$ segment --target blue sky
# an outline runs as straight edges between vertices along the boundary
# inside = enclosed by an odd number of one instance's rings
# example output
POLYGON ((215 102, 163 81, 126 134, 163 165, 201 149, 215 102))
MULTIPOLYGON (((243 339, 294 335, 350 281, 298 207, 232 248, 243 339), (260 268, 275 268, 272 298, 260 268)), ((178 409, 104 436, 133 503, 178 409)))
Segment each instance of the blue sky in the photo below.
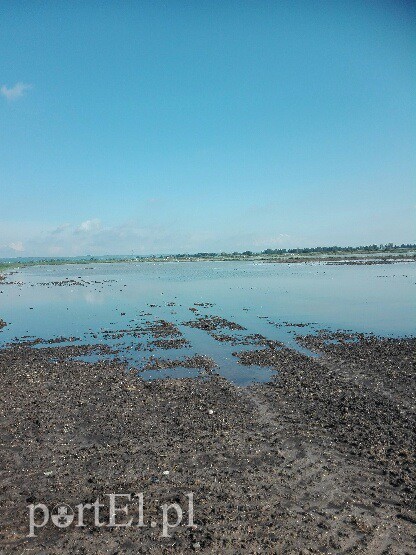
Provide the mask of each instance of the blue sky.
POLYGON ((287 2, 250 1, 91 2, 17 2, 5 0, 0 4, 0 256, 156 253, 238 250, 323 245, 414 241, 415 182, 415 9, 410 2, 351 1, 287 2))

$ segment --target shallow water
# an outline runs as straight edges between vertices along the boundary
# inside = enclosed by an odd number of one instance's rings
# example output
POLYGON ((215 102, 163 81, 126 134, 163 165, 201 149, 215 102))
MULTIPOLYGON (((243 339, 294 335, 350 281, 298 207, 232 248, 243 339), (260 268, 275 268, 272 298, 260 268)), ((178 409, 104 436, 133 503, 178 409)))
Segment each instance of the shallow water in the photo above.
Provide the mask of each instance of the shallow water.
MULTIPOLYGON (((118 350, 118 354, 128 365, 141 369, 150 356, 177 359, 198 353, 212 357, 218 366, 217 371, 232 381, 241 385, 257 381, 268 381, 272 373, 270 369, 238 364, 233 352, 257 347, 219 342, 203 330, 188 327, 182 324, 197 317, 189 308, 196 308, 200 314, 216 315, 244 326, 246 331, 220 330, 229 335, 242 337, 248 334, 260 334, 271 340, 277 340, 300 350, 295 338, 296 334, 306 334, 323 328, 333 330, 340 329, 372 333, 385 336, 399 336, 415 334, 415 299, 416 265, 412 263, 362 266, 339 266, 316 263, 300 264, 281 264, 238 262, 188 262, 162 263, 132 263, 44 266, 26 268, 8 276, 7 281, 20 282, 11 285, 0 284, 0 315, 9 325, 0 332, 1 345, 30 336, 48 339, 73 336, 80 339, 72 343, 107 344, 118 350), (137 337, 128 332, 121 337, 109 337, 108 331, 128 330, 159 319, 175 323, 192 346, 185 348, 147 350, 152 337, 144 335, 137 337), (199 306, 194 303, 211 303, 213 306, 199 306), (65 285, 53 285, 49 283, 63 281, 65 285)), ((142 375, 146 378, 195 375, 195 370, 179 367, 166 370, 148 370, 142 375)), ((81 359, 92 360, 105 357, 97 353, 81 359)))

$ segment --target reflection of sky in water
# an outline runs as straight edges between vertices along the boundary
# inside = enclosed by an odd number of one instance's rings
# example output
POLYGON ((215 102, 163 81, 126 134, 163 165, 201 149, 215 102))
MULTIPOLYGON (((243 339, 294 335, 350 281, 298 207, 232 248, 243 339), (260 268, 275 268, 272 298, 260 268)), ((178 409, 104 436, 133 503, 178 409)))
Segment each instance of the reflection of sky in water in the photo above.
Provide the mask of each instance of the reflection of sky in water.
MULTIPOLYGON (((140 366, 150 355, 176 359, 197 353, 211 356, 218 363, 220 373, 235 381, 246 382, 254 375, 261 380, 268 379, 270 371, 264 368, 246 367, 237 364, 233 352, 253 347, 220 343, 203 331, 180 325, 180 330, 193 346, 187 349, 146 351, 136 349, 138 343, 145 345, 151 337, 136 338, 131 336, 115 339, 104 338, 99 331, 124 329, 156 319, 164 319, 178 324, 196 317, 189 309, 199 302, 215 303, 213 307, 196 307, 201 314, 214 314, 247 327, 247 332, 222 332, 240 335, 258 333, 295 347, 294 335, 321 328, 344 329, 396 336, 414 333, 415 312, 414 293, 416 265, 411 263, 365 266, 327 266, 319 264, 255 264, 247 262, 185 262, 181 263, 143 263, 51 266, 27 268, 8 277, 8 281, 23 281, 24 285, 0 285, 0 317, 11 324, 0 333, 2 343, 28 335, 46 338, 76 336, 88 343, 105 342, 122 349, 121 357, 134 366, 140 366), (38 283, 71 279, 85 285, 43 286, 38 283), (314 323, 307 327, 288 326, 284 324, 314 323)), ((169 370, 167 375, 175 375, 175 370, 169 370)))
POLYGON ((105 298, 101 295, 98 293, 94 293, 87 291, 86 291, 83 296, 86 303, 93 305, 102 304, 105 302, 105 298))

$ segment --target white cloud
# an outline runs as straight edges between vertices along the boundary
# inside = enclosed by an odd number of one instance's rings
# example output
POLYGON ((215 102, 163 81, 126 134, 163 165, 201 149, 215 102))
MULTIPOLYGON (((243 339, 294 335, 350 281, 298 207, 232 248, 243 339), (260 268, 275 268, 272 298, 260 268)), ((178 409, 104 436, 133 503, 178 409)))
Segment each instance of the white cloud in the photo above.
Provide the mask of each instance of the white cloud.
POLYGON ((92 220, 88 220, 81 223, 76 230, 78 232, 91 232, 98 231, 101 227, 101 223, 99 219, 90 219, 92 220))
POLYGON ((19 82, 10 88, 5 85, 1 85, 0 92, 7 100, 12 101, 17 99, 23 96, 26 91, 31 89, 33 85, 22 83, 24 82, 19 82))
POLYGON ((23 244, 21 241, 17 241, 17 242, 10 243, 8 246, 12 251, 19 252, 23 252, 25 249, 23 244))

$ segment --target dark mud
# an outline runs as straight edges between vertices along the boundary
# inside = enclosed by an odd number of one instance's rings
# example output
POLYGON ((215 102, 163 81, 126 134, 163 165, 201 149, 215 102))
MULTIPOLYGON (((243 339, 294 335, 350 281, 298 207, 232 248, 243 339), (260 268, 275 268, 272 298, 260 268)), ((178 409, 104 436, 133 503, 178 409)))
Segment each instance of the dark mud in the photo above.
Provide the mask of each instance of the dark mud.
POLYGON ((217 366, 213 359, 207 356, 201 355, 195 355, 191 357, 188 356, 181 359, 166 359, 151 357, 150 358, 143 367, 142 370, 161 370, 163 369, 181 367, 195 369, 199 369, 209 373, 217 366))
POLYGON ((164 337, 175 337, 182 336, 182 334, 175 324, 168 322, 164 320, 158 320, 153 323, 149 323, 145 331, 150 334, 157 338, 164 337))
MULTIPOLYGON (((239 389, 216 374, 202 378, 169 379, 147 382, 115 362, 83 363, 64 358, 76 352, 79 346, 36 348, 19 344, 0 351, 1 393, 1 524, 0 546, 2 553, 83 554, 211 553, 216 554, 334 554, 338 553, 408 555, 415 553, 416 520, 414 511, 415 455, 414 339, 391 340, 352 335, 318 337, 303 337, 302 342, 322 355, 315 359, 272 345, 238 354, 242 363, 272 365, 277 372, 272 382, 239 389), (86 528, 59 529, 50 524, 37 531, 37 538, 28 539, 28 504, 42 502, 48 505, 91 503, 109 493, 132 493, 131 516, 137 513, 137 493, 144 492, 144 528, 96 528, 86 516, 86 528), (160 538, 161 527, 149 527, 150 520, 160 523, 160 504, 184 501, 187 492, 194 492, 195 527, 178 526, 169 538, 160 538)), ((205 361, 193 360, 203 371, 205 361)))
POLYGON ((246 328, 237 323, 229 321, 225 319, 218 316, 211 316, 207 315, 203 316, 199 316, 196 320, 185 322, 182 324, 193 328, 197 328, 209 332, 211 332, 223 329, 234 330, 245 330, 246 328))
POLYGON ((260 334, 238 335, 230 335, 222 333, 215 333, 211 332, 210 335, 216 340, 223 343, 229 343, 233 346, 240 345, 263 345, 271 343, 267 338, 260 334))
MULTIPOLYGON (((244 351, 238 352, 239 351, 233 352, 233 356, 237 357, 240 363, 248 366, 252 365, 272 367, 275 368, 285 362, 282 352, 277 352, 275 348, 280 349, 280 344, 273 345, 271 341, 269 348, 257 350, 244 351)), ((285 352, 292 354, 292 351, 286 350, 285 352)))
POLYGON ((148 343, 149 350, 153 350, 153 348, 166 349, 166 350, 173 349, 178 349, 191 347, 191 344, 184 338, 180 338, 178 339, 157 339, 148 343))
MULTIPOLYGON (((34 338, 27 339, 21 338, 23 339, 15 339, 15 343, 19 343, 19 345, 30 346, 40 345, 47 344, 57 344, 65 342, 73 342, 80 341, 80 337, 72 337, 74 336, 68 337, 60 336, 58 337, 46 339, 38 337, 34 338)), ((90 349, 90 346, 85 346, 89 349, 90 349)))

